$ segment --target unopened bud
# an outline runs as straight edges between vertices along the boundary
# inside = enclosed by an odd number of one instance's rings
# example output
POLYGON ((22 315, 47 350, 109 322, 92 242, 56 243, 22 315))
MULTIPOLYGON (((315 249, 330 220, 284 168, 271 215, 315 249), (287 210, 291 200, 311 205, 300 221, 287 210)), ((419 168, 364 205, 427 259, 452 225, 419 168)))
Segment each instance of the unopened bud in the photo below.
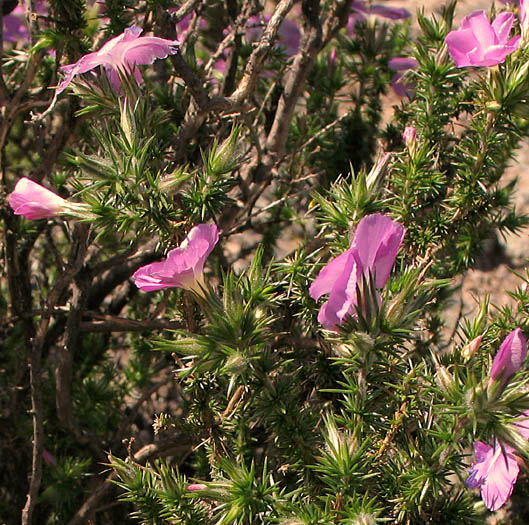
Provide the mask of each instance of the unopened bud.
POLYGON ((133 142, 135 131, 135 124, 131 116, 131 110, 126 99, 120 105, 120 122, 121 128, 129 144, 132 144, 133 142))
POLYGON ((336 48, 333 48, 329 56, 328 64, 330 69, 334 69, 336 65, 336 62, 337 52, 336 48))
POLYGON ((377 191, 382 185, 382 183, 387 173, 387 171, 392 159, 392 154, 393 153, 389 152, 384 154, 380 160, 377 163, 371 170, 367 176, 366 180, 366 184, 367 188, 373 192, 377 191))
POLYGON ((402 132, 402 137, 405 143, 409 148, 413 142, 414 144, 416 140, 416 128, 412 126, 406 126, 403 133, 402 132))
POLYGON ((190 491, 195 491, 204 490, 208 488, 206 485, 202 484, 190 484, 192 485, 188 485, 187 490, 190 491))
POLYGON ((482 339, 482 335, 479 335, 467 344, 461 351, 461 355, 465 361, 467 361, 475 354, 479 347, 481 343, 482 339))
POLYGON ((226 372, 237 375, 243 372, 247 369, 248 365, 248 359, 242 355, 238 353, 234 353, 228 358, 224 367, 223 368, 226 372))
POLYGON ((241 128, 235 127, 228 138, 219 146, 213 149, 210 155, 209 162, 209 166, 212 171, 217 174, 221 174, 226 173, 234 169, 239 161, 240 157, 238 150, 238 141, 241 128))
POLYGON ((437 370, 435 378, 438 385, 445 393, 450 394, 453 389, 455 383, 454 379, 452 375, 444 365, 440 365, 437 370))

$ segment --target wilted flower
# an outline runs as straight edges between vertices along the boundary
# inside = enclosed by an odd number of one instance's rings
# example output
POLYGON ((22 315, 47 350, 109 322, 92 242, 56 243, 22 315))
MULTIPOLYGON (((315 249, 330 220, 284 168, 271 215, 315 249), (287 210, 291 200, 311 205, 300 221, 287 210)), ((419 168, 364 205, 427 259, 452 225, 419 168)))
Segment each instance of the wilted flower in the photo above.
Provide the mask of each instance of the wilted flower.
POLYGON ((497 381, 502 387, 521 367, 527 355, 527 339, 523 334, 521 329, 517 328, 507 336, 502 343, 498 352, 496 355, 492 364, 489 376, 489 388, 497 381))
POLYGON ((473 13, 463 19, 460 29, 452 31, 445 37, 449 52, 457 67, 474 66, 494 66, 504 62, 506 56, 515 51, 518 47, 520 36, 515 36, 509 39, 509 35, 514 21, 514 13, 501 12, 491 24, 488 19, 485 11, 481 10, 473 13))
POLYGON ((48 218, 63 214, 67 214, 77 216, 85 216, 88 211, 88 206, 81 204, 71 203, 37 183, 23 176, 16 184, 13 192, 8 195, 8 202, 16 215, 22 215, 29 220, 35 220, 48 218))
POLYGON ((474 448, 476 461, 470 470, 470 474, 466 481, 466 485, 470 488, 475 488, 480 487, 482 499, 488 509, 494 511, 500 508, 507 500, 511 495, 519 473, 519 468, 513 447, 496 440, 494 447, 480 441, 474 442, 474 448))
POLYGON ((133 26, 125 29, 124 33, 108 41, 99 51, 87 54, 75 63, 61 67, 62 71, 66 73, 66 78, 58 85, 57 94, 61 93, 70 83, 75 75, 85 73, 99 66, 104 66, 109 80, 116 91, 120 85, 119 72, 131 73, 133 71, 137 82, 142 83, 141 73, 134 67, 138 65, 151 64, 157 59, 162 59, 178 52, 178 41, 169 40, 156 37, 139 37, 142 31, 140 27, 133 26))
POLYGON ((203 283, 203 268, 205 261, 218 241, 219 237, 217 228, 215 224, 202 224, 192 228, 185 239, 179 247, 170 251, 165 261, 152 263, 138 269, 132 277, 137 287, 144 291, 153 291, 172 287, 176 287, 195 291, 200 294, 203 283))
POLYGON ((317 301, 323 294, 329 294, 329 300, 322 305, 317 319, 325 328, 333 329, 343 321, 346 316, 354 313, 354 308, 357 304, 356 288, 361 278, 370 272, 374 275, 376 288, 384 287, 388 279, 398 251, 405 233, 405 228, 388 217, 381 214, 375 214, 364 217, 359 223, 353 240, 349 249, 339 256, 331 261, 323 268, 310 288, 310 296, 317 301))

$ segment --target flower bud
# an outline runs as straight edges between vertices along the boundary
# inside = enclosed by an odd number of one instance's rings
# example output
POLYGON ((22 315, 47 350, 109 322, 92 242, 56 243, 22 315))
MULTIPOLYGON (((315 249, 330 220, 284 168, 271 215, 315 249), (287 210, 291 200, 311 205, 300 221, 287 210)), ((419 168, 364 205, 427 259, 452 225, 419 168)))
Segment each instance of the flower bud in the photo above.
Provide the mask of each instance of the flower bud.
POLYGON ((509 380, 521 367, 527 355, 527 339, 523 334, 521 329, 517 328, 507 336, 502 343, 498 352, 495 357, 490 370, 488 386, 489 390, 496 383, 502 388, 509 380))
POLYGON ((334 69, 336 65, 336 62, 337 52, 336 48, 333 48, 329 56, 328 64, 330 69, 334 69))
POLYGON ((440 365, 437 370, 435 378, 436 382, 441 389, 447 394, 451 393, 454 387, 455 383, 454 379, 452 375, 444 365, 440 365))
POLYGON ((402 137, 405 143, 408 147, 409 149, 416 141, 416 128, 412 126, 406 126, 404 132, 402 133, 402 137))
POLYGON ((390 164, 392 159, 392 154, 393 153, 389 152, 384 154, 380 160, 377 163, 371 170, 367 176, 366 181, 366 185, 368 190, 375 192, 381 187, 388 170, 390 164))
POLYGON ((23 176, 17 183, 13 192, 8 195, 8 202, 16 215, 22 215, 29 220, 36 220, 54 217, 61 215, 71 216, 83 219, 94 219, 94 216, 89 206, 85 204, 69 202, 58 195, 37 183, 23 176))
POLYGON ((471 341, 462 349, 460 353, 464 360, 467 361, 475 354, 479 347, 481 343, 482 339, 482 335, 479 335, 471 341))
POLYGON ((192 484, 187 486, 187 490, 190 491, 197 491, 204 490, 208 488, 206 485, 202 484, 192 484))

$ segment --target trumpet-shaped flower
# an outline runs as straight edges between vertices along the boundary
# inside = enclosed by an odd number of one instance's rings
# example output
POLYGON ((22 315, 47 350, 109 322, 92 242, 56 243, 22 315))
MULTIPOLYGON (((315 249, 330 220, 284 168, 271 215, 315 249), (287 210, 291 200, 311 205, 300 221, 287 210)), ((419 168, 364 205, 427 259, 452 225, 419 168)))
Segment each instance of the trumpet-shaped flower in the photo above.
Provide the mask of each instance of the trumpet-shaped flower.
POLYGON ((526 357, 528 351, 526 338, 523 334, 521 329, 517 328, 507 336, 502 343, 498 352, 496 355, 492 364, 489 376, 489 388, 496 380, 503 386, 521 367, 526 357))
POLYGON ((474 446, 476 461, 470 470, 470 474, 466 481, 466 485, 470 488, 475 488, 480 487, 482 499, 488 509, 494 511, 500 508, 507 500, 511 495, 519 473, 519 468, 516 457, 514 454, 515 448, 497 441, 494 447, 480 441, 475 441, 474 446))
POLYGON ((169 40, 156 37, 139 37, 142 31, 140 27, 133 26, 125 29, 124 33, 110 40, 98 51, 84 55, 78 62, 61 67, 66 76, 57 89, 57 94, 61 93, 70 83, 76 75, 88 72, 98 66, 103 66, 114 89, 118 90, 120 85, 119 71, 130 73, 134 70, 134 75, 138 83, 142 82, 141 74, 134 66, 139 65, 151 64, 157 59, 163 59, 178 52, 178 41, 169 40))
POLYGON ((218 241, 219 237, 216 225, 212 224, 202 224, 192 228, 186 238, 179 247, 169 252, 166 260, 149 264, 138 269, 132 277, 137 287, 144 291, 153 291, 173 287, 193 290, 200 294, 203 281, 203 268, 205 261, 218 241))
POLYGON ((490 23, 485 12, 481 10, 473 13, 463 19, 460 29, 452 31, 445 37, 449 52, 457 67, 474 66, 494 66, 504 62, 506 57, 518 48, 520 35, 508 38, 514 21, 514 14, 506 12, 500 13, 492 23, 490 23))
POLYGON ((317 301, 323 294, 329 294, 329 300, 322 305, 317 319, 325 328, 333 329, 343 321, 346 316, 354 313, 354 309, 357 304, 356 288, 362 277, 370 272, 375 276, 375 287, 380 288, 384 287, 388 279, 398 251, 405 233, 405 228, 388 217, 381 214, 375 214, 364 217, 359 223, 353 240, 349 249, 326 265, 321 271, 310 288, 310 295, 317 301))
POLYGON ((37 183, 23 176, 16 184, 13 192, 8 195, 8 202, 16 215, 22 215, 31 220, 35 220, 57 216, 63 212, 68 208, 68 202, 64 199, 56 194, 37 183))

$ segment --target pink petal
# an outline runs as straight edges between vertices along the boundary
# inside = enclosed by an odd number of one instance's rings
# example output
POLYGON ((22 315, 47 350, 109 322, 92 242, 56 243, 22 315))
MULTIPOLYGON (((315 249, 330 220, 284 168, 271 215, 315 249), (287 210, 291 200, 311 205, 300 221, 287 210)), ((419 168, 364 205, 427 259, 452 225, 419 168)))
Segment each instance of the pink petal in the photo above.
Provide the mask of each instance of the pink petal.
POLYGON ((525 439, 529 440, 529 411, 525 411, 524 416, 514 423, 514 425, 518 431, 525 439))
POLYGON ((178 50, 178 42, 170 40, 154 37, 143 37, 129 43, 125 43, 120 46, 120 53, 115 59, 121 64, 128 64, 126 65, 139 64, 144 65, 153 63, 157 59, 162 59, 171 54, 175 54, 178 50))
POLYGON ((389 60, 388 65, 390 69, 397 71, 405 70, 409 69, 413 69, 419 65, 416 59, 412 57, 396 57, 389 60))
POLYGON ((457 67, 463 67, 473 65, 470 61, 468 54, 478 49, 478 43, 470 29, 460 29, 448 33, 445 40, 450 54, 455 62, 457 67))
POLYGON ((66 202, 64 199, 37 183, 23 176, 16 184, 13 192, 8 195, 8 202, 16 215, 22 215, 31 220, 36 220, 55 216, 62 211, 66 202))
POLYGON ((392 87, 395 93, 400 97, 412 97, 414 94, 415 83, 407 82, 403 79, 403 73, 397 72, 392 78, 392 87))
POLYGON ((332 289, 339 277, 344 271, 347 265, 350 265, 350 260, 352 257, 352 251, 349 249, 328 263, 320 272, 318 276, 312 284, 309 290, 309 294, 314 300, 318 300, 323 295, 331 292, 332 289))
POLYGON ((507 445, 497 442, 494 448, 484 443, 477 441, 474 446, 476 455, 476 462, 470 470, 470 475, 466 481, 466 485, 471 488, 481 487, 481 496, 487 508, 494 511, 500 508, 510 496, 519 473, 519 468, 515 457, 513 453, 514 449, 507 445))
POLYGON ((514 19, 514 14, 509 12, 501 12, 492 23, 492 27, 498 38, 498 43, 505 43, 508 38, 513 25, 514 19))
POLYGON ((485 12, 481 10, 473 13, 466 17, 467 21, 480 48, 485 48, 498 43, 497 37, 491 25, 485 12))
POLYGON ((218 241, 218 231, 215 224, 202 224, 191 229, 188 235, 179 247, 170 251, 165 261, 150 264, 142 267, 135 272, 132 278, 137 286, 144 291, 152 291, 172 287, 177 287, 187 289, 193 288, 197 281, 201 281, 204 262, 218 241))
POLYGON ((494 456, 490 463, 489 469, 486 481, 481 485, 481 494, 487 508, 492 511, 498 510, 507 500, 511 495, 519 473, 519 467, 515 457, 512 453, 512 448, 504 444, 505 450, 497 443, 494 456))
MULTIPOLYGON (((340 324, 346 315, 353 313, 353 305, 356 304, 356 285, 360 272, 354 252, 349 250, 342 255, 349 253, 348 257, 343 259, 345 264, 341 272, 336 274, 332 287, 329 293, 329 300, 321 307, 318 319, 325 328, 331 329, 335 329, 336 325, 340 324)), ((326 284, 332 281, 330 278, 326 284)), ((334 268, 338 268, 337 264, 334 268)))
POLYGON ((512 53, 518 48, 517 44, 520 37, 514 37, 516 45, 502 45, 492 46, 488 48, 482 59, 481 63, 478 65, 487 66, 494 66, 504 62, 506 57, 512 53))
POLYGON ((354 245, 358 251, 358 255, 362 265, 364 272, 369 271, 375 274, 375 286, 378 288, 383 288, 389 278, 397 254, 405 234, 405 229, 402 225, 386 216, 381 214, 373 214, 363 218, 360 222, 355 233, 354 241, 354 245))
POLYGON ((503 385, 521 368, 527 354, 527 339, 523 334, 521 329, 517 328, 508 335, 502 343, 499 350, 494 359, 489 376, 489 386, 498 379, 503 385))

